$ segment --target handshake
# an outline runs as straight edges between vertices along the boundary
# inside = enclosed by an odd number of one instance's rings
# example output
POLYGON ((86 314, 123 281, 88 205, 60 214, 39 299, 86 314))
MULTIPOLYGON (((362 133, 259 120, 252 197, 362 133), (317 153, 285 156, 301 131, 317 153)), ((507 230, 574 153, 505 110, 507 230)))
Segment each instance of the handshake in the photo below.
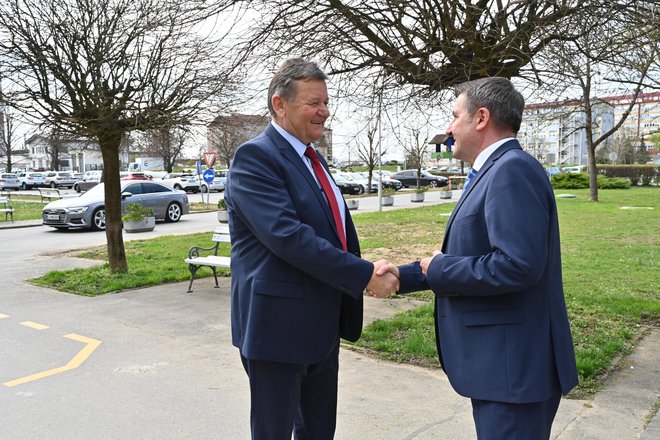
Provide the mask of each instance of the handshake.
POLYGON ((371 279, 366 287, 366 291, 368 295, 380 298, 396 293, 399 289, 399 270, 395 265, 385 260, 379 260, 374 263, 374 270, 371 279))
MULTIPOLYGON (((374 262, 374 268, 371 279, 365 289, 368 294, 377 298, 381 298, 396 293, 400 288, 399 280, 400 276, 398 267, 384 259, 374 262)), ((421 269, 424 276, 428 276, 429 267, 434 257, 443 253, 439 250, 434 250, 432 256, 424 258, 418 258, 421 269)))

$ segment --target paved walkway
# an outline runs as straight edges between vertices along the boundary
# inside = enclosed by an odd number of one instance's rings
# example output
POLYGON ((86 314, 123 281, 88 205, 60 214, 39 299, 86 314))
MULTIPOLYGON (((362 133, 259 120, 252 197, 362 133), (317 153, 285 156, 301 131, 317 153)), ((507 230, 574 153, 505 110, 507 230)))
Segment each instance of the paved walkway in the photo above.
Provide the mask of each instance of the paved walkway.
MULTIPOLYGON (((339 421, 336 439, 475 439, 469 400, 457 395, 451 388, 444 374, 438 369, 429 369, 377 360, 359 352, 343 349, 341 356, 339 421)), ((639 343, 631 355, 621 360, 620 369, 607 380, 604 389, 588 400, 563 399, 554 426, 552 438, 562 440, 589 439, 637 439, 648 440, 660 438, 660 419, 655 413, 660 393, 660 329, 654 328, 639 343)), ((365 323, 418 306, 419 302, 406 298, 381 300, 365 297, 365 323)), ((153 295, 161 302, 165 297, 181 302, 187 283, 174 283, 145 289, 143 296, 153 295)), ((202 279, 195 282, 195 297, 204 298, 229 297, 228 284, 225 279, 221 289, 212 289, 211 279, 202 279)), ((427 193, 427 202, 413 205, 406 194, 398 194, 393 209, 442 202, 436 193, 427 193)), ((374 198, 363 198, 358 212, 368 212, 378 208, 374 198)), ((41 225, 41 220, 5 224, 0 221, 0 227, 28 227, 41 225)), ((124 301, 136 295, 116 295, 124 301)), ((236 376, 241 377, 240 366, 236 365, 236 376)), ((238 429, 244 429, 243 420, 239 420, 238 429)), ((458 195, 456 191, 452 201, 456 201, 458 195)))

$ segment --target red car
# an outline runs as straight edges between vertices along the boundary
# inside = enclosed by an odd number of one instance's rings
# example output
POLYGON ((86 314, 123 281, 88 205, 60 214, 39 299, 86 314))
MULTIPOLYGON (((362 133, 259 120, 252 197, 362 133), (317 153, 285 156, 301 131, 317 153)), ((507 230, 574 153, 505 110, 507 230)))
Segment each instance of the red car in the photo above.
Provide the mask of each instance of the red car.
POLYGON ((152 180, 152 178, 144 173, 142 172, 125 172, 127 173, 122 172, 121 174, 120 172, 120 180, 124 181, 129 180, 152 180))

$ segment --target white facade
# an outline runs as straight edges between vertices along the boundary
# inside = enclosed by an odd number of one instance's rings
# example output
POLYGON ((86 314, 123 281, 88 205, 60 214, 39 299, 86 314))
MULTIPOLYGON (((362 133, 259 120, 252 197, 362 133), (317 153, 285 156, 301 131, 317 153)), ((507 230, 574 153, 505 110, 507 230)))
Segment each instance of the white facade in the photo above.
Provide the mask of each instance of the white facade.
MULTIPOLYGON (((587 163, 587 146, 585 126, 586 115, 578 101, 561 102, 526 105, 518 138, 523 148, 538 159, 542 163, 564 165, 583 165, 587 163)), ((640 94, 631 114, 618 132, 630 137, 635 145, 639 145, 642 135, 647 139, 652 134, 660 131, 660 93, 640 94)), ((630 103, 631 96, 618 96, 599 99, 593 107, 594 138, 597 138, 610 129, 619 121, 630 103)))
MULTIPOLYGON (((103 161, 99 146, 94 142, 82 139, 74 139, 60 140, 61 146, 59 156, 59 164, 51 164, 51 157, 48 153, 49 148, 51 148, 52 142, 50 138, 40 135, 33 135, 25 141, 25 146, 29 153, 29 164, 26 168, 35 169, 52 170, 56 169, 83 172, 103 169, 103 161)), ((128 154, 120 150, 120 163, 124 165, 128 163, 128 154)))
MULTIPOLYGON (((518 138, 523 148, 535 157, 542 163, 553 164, 574 164, 581 165, 587 163, 587 145, 585 128, 586 115, 577 102, 571 102, 544 104, 537 104, 526 106, 518 138)), ((613 108, 601 102, 594 106, 593 122, 594 126, 594 135, 597 137, 613 127, 613 108)))

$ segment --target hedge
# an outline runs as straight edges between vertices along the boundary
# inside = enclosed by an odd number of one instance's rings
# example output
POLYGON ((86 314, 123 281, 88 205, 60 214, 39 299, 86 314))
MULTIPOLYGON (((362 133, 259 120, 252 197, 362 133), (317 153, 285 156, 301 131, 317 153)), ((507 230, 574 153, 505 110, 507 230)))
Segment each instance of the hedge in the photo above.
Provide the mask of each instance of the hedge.
MULTIPOLYGON (((558 189, 584 189, 589 188, 589 177, 587 173, 561 173, 553 176, 551 180, 553 188, 558 189)), ((627 189, 631 187, 630 181, 624 178, 610 178, 603 175, 597 175, 598 189, 627 189)))
POLYGON ((632 185, 636 185, 649 186, 653 183, 660 184, 660 166, 652 164, 620 165, 597 164, 597 170, 598 174, 611 178, 625 178, 629 180, 632 185))

